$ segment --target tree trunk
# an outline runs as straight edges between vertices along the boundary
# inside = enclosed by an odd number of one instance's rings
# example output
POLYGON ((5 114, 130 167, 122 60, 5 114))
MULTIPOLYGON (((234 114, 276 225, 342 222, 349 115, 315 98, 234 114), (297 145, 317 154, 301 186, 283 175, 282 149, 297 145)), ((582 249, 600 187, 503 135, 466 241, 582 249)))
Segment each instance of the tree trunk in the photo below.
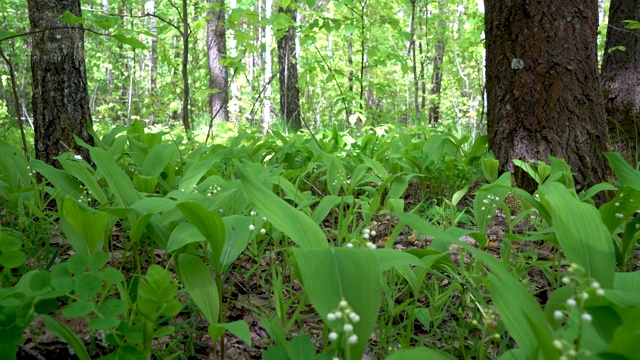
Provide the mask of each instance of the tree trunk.
POLYGON ((417 68, 416 44, 415 35, 416 4, 416 0, 410 0, 411 7, 410 30, 410 49, 412 60, 413 84, 413 98, 416 117, 416 123, 421 123, 421 110, 419 100, 419 80, 417 68))
POLYGON ((285 30, 281 37, 277 41, 279 69, 280 99, 280 113, 285 123, 287 129, 294 133, 302 127, 300 112, 300 108, 298 82, 297 57, 296 50, 296 34, 294 25, 296 21, 297 13, 295 8, 296 4, 292 3, 285 9, 280 7, 278 11, 290 17, 292 22, 285 30))
POLYGON ((354 72, 353 49, 353 35, 351 32, 348 36, 348 45, 347 43, 348 50, 347 54, 348 72, 348 92, 347 96, 348 105, 346 109, 345 116, 346 123, 348 123, 351 117, 353 107, 354 85, 354 72))
MULTIPOLYGON (((158 41, 157 39, 158 35, 157 18, 152 15, 149 19, 149 25, 151 33, 155 36, 149 37, 150 43, 150 51, 148 55, 149 86, 148 90, 150 99, 153 99, 153 107, 150 109, 151 113, 147 121, 147 124, 153 124, 155 120, 155 115, 157 104, 158 95, 156 90, 157 86, 157 74, 158 52, 157 45, 158 41)), ((156 15, 156 0, 149 0, 145 5, 148 14, 156 15)))
POLYGON ((69 25, 57 19, 67 10, 77 16, 81 16, 80 0, 29 0, 28 4, 32 36, 31 66, 33 86, 32 102, 35 126, 35 144, 36 158, 58 167, 59 163, 53 158, 64 152, 71 151, 86 158, 88 154, 87 150, 77 145, 74 135, 90 144, 94 143, 87 127, 92 126, 86 77, 84 54, 84 34, 81 25, 69 25))
POLYGON ((188 74, 189 44, 189 38, 190 34, 188 13, 187 0, 182 0, 182 15, 181 19, 183 27, 181 32, 183 49, 182 56, 182 72, 183 88, 182 121, 187 137, 190 138, 191 134, 190 113, 190 107, 189 103, 190 95, 190 88, 188 74))
MULTIPOLYGON (((106 80, 108 91, 108 98, 111 98, 113 89, 114 80, 113 76, 113 72, 110 66, 106 68, 106 80)), ((109 14, 109 0, 102 0, 102 12, 105 14, 109 14)), ((113 57, 113 54, 111 50, 109 50, 109 54, 113 57)))
MULTIPOLYGON (((230 82, 229 83, 229 88, 231 95, 231 100, 228 104, 228 112, 230 115, 230 119, 236 126, 239 122, 239 112, 240 92, 239 87, 237 81, 233 81, 238 72, 238 68, 234 67, 230 82)), ((237 56, 237 45, 234 32, 233 27, 229 31, 229 40, 227 48, 228 53, 231 58, 235 59, 237 56)), ((237 6, 237 0, 229 0, 229 7, 234 10, 237 6)), ((227 67, 227 71, 229 70, 227 67)))
POLYGON ((226 56, 225 10, 224 0, 207 0, 209 17, 207 21, 207 43, 209 67, 209 89, 213 91, 210 95, 210 108, 212 119, 218 119, 225 122, 229 120, 228 106, 229 100, 228 77, 228 69, 223 63, 226 56))
MULTIPOLYGON (((272 26, 268 24, 265 25, 264 38, 264 44, 265 48, 264 57, 264 81, 265 87, 262 110, 263 133, 266 133, 269 129, 271 122, 271 87, 270 82, 272 78, 272 62, 271 51, 273 40, 272 26)), ((264 18, 268 20, 271 18, 273 4, 273 0, 265 0, 264 12, 264 18)))
POLYGON ((629 161, 633 164, 638 163, 638 132, 640 128, 640 77, 640 30, 625 29, 624 20, 640 20, 640 0, 612 0, 610 5, 609 20, 604 57, 602 67, 602 85, 606 111, 613 150, 620 152, 629 161), (624 51, 620 48, 614 49, 616 47, 624 47, 624 51))
POLYGON ((435 51, 433 61, 433 69, 430 94, 431 96, 431 104, 429 108, 429 124, 433 126, 440 121, 440 107, 442 83, 443 74, 442 73, 442 67, 444 54, 445 44, 444 40, 440 39, 435 46, 435 51))
POLYGON ((608 133, 605 121, 602 95, 599 86, 596 41, 598 18, 598 1, 550 0, 529 1, 521 0, 486 0, 485 24, 487 51, 487 94, 488 98, 487 117, 489 139, 489 147, 500 161, 502 170, 514 170, 516 182, 523 189, 531 191, 537 187, 532 179, 518 168, 514 169, 511 159, 532 160, 547 160, 549 155, 565 159, 572 168, 578 189, 606 180, 608 166, 602 152, 608 151, 608 133))

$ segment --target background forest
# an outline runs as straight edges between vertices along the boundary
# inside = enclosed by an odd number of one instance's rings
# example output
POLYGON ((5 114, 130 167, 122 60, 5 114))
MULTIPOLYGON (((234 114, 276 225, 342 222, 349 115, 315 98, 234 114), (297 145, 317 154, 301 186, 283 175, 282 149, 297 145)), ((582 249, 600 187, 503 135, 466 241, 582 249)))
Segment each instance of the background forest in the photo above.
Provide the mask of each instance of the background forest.
MULTIPOLYGON (((426 124, 438 122, 475 128, 480 126, 483 107, 483 17, 477 2, 402 2, 369 3, 308 1, 298 4, 296 43, 299 70, 300 112, 305 122, 314 129, 335 125, 342 129, 391 123, 426 124)), ((106 1, 83 2, 83 16, 94 21, 88 23, 85 38, 85 55, 92 116, 97 127, 106 129, 138 119, 147 123, 177 127, 181 120, 185 87, 181 70, 184 52, 182 3, 168 1, 127 3, 106 1), (107 34, 137 39, 120 42, 107 34)), ((288 15, 277 11, 273 3, 226 2, 227 55, 223 63, 229 70, 229 120, 235 124, 286 129, 278 110, 279 90, 276 40, 293 22, 288 15)), ((211 71, 208 65, 207 20, 220 5, 215 2, 189 2, 186 9, 188 57, 186 64, 189 88, 189 109, 192 127, 197 130, 206 129, 210 122, 220 126, 222 115, 213 116, 209 99, 211 71)), ((3 43, 4 54, 13 62, 18 78, 20 107, 30 110, 29 37, 19 37, 3 43)), ((24 4, 7 5, 2 8, 5 29, 16 33, 27 32, 29 25, 24 4)), ((6 109, 14 109, 6 72, 3 77, 2 98, 6 109)), ((16 126, 9 119, 6 110, 2 121, 7 125, 16 126)))
POLYGON ((76 1, 6 0, 0 7, 0 77, 0 358, 205 359, 636 359, 640 330, 639 216, 640 172, 636 169, 636 107, 620 101, 633 97, 640 56, 638 0, 620 0, 608 1, 541 0, 537 1, 394 0, 330 1, 76 1))

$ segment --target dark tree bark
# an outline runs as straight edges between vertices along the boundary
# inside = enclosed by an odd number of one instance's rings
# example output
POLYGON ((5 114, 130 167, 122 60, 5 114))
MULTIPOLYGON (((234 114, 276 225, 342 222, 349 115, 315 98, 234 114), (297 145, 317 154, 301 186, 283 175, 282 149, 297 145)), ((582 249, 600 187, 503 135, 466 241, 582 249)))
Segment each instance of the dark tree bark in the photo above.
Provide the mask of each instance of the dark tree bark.
POLYGON ((35 128, 35 146, 36 158, 56 166, 60 166, 54 158, 63 152, 72 151, 87 158, 87 151, 76 144, 74 134, 91 145, 94 141, 86 128, 92 126, 86 77, 84 54, 84 35, 81 25, 71 26, 57 19, 67 10, 77 16, 81 15, 80 0, 28 0, 29 14, 32 36, 31 68, 33 85, 32 105, 33 105, 35 128))
POLYGON ((295 3, 291 3, 286 9, 279 7, 278 11, 285 14, 291 18, 292 22, 290 25, 277 40, 279 71, 280 97, 280 114, 284 121, 288 130, 292 132, 298 131, 302 127, 300 109, 298 82, 298 76, 296 46, 295 42, 296 38, 295 25, 297 14, 295 3))
POLYGON ((640 128, 640 77, 640 30, 625 29, 624 20, 640 20, 640 0, 612 0, 610 5, 609 22, 602 68, 602 84, 605 106, 613 149, 620 152, 627 160, 634 164, 638 162, 638 132, 640 128), (621 45, 625 50, 608 50, 621 45))
POLYGON ((213 91, 210 96, 210 108, 212 119, 219 119, 226 122, 229 118, 228 107, 229 100, 228 77, 228 69, 223 63, 226 56, 225 8, 223 0, 207 0, 209 17, 207 21, 207 43, 209 67, 209 89, 213 91))
POLYGON ((598 0, 577 1, 573 0, 486 0, 485 18, 487 53, 487 94, 488 100, 487 115, 489 147, 500 161, 502 170, 514 170, 516 183, 523 189, 531 191, 536 187, 532 179, 518 168, 514 169, 512 159, 531 160, 546 160, 551 155, 565 159, 572 168, 578 188, 604 181, 608 173, 608 165, 603 155, 608 149, 608 133, 604 115, 603 100, 599 85, 596 43, 598 19, 598 0))

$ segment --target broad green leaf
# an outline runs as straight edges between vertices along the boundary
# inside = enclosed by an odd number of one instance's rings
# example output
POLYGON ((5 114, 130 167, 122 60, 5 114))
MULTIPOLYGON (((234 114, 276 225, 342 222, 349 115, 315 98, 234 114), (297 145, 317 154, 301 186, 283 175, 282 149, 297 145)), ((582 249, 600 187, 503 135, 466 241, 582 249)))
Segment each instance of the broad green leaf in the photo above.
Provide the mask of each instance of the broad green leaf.
POLYGON ((139 49, 144 50, 148 48, 148 46, 143 43, 135 38, 124 36, 126 35, 118 34, 114 34, 110 36, 112 37, 120 42, 124 44, 129 45, 135 49, 139 49))
POLYGON ((409 184, 409 178, 406 176, 396 176, 393 180, 390 187, 388 192, 387 199, 397 199, 402 197, 407 189, 409 184))
POLYGON ((625 184, 636 190, 640 190, 640 171, 633 168, 625 161, 619 153, 609 152, 604 153, 616 174, 621 181, 625 184))
POLYGON ((60 20, 69 24, 72 25, 80 23, 80 24, 84 25, 86 21, 86 19, 80 16, 76 16, 69 11, 65 11, 60 17, 60 20))
POLYGON ((346 172, 341 159, 340 159, 333 154, 323 153, 322 158, 325 164, 326 170, 326 176, 325 178, 330 195, 338 195, 340 190, 346 182, 347 180, 346 172))
POLYGON ((343 197, 334 195, 328 195, 323 197, 316 207, 311 217, 316 223, 321 223, 333 208, 334 208, 339 204, 344 201, 343 197))
POLYGON ((547 322, 540 306, 533 297, 514 275, 507 270, 502 263, 492 256, 467 244, 461 244, 465 249, 473 254, 492 271, 488 276, 489 280, 489 288, 493 302, 509 333, 513 337, 520 348, 530 351, 540 346, 537 339, 542 338, 551 338, 552 330, 547 322))
POLYGON ((167 211, 176 207, 176 201, 169 198, 150 197, 142 199, 132 204, 131 207, 136 210, 143 214, 150 213, 163 212, 167 211))
MULTIPOLYGON (((511 185, 511 173, 507 172, 502 175, 493 183, 482 186, 476 193, 473 210, 479 234, 484 234, 489 224, 495 215, 499 205, 501 204, 508 193, 509 193, 511 185)), ((484 246, 486 244, 482 243, 480 245, 484 246)))
POLYGON ((174 316, 181 310, 182 304, 176 299, 178 287, 174 282, 172 273, 158 265, 154 264, 149 267, 146 274, 140 281, 138 287, 138 305, 137 310, 146 320, 153 323, 162 316, 174 316))
POLYGON ((82 182, 88 191, 90 196, 96 199, 99 203, 103 205, 107 203, 107 199, 102 189, 93 176, 89 171, 86 166, 77 161, 68 160, 60 159, 60 163, 67 172, 82 182))
POLYGON ((66 196, 72 196, 77 198, 82 192, 81 183, 72 177, 69 173, 55 168, 39 160, 33 159, 30 162, 31 168, 45 177, 54 187, 58 191, 59 191, 66 196))
POLYGON ((549 156, 550 170, 549 181, 554 181, 562 184, 569 189, 575 189, 575 186, 570 166, 566 162, 563 158, 557 158, 553 156, 549 156))
POLYGON ((625 28, 626 29, 635 30, 640 29, 640 21, 636 20, 624 20, 622 21, 626 23, 625 28))
POLYGON ((251 331, 247 322, 242 320, 237 320, 239 321, 235 321, 228 323, 223 323, 219 324, 211 325, 209 331, 210 333, 212 327, 217 328, 221 328, 228 331, 236 336, 242 340, 246 345, 250 347, 252 342, 251 341, 251 331))
POLYGON ((56 311, 58 307, 58 298, 47 297, 45 298, 40 298, 36 300, 34 304, 33 309, 36 314, 47 314, 52 313, 56 311))
POLYGON ((481 167, 484 176, 486 180, 490 182, 494 182, 498 179, 499 171, 499 161, 492 157, 487 157, 482 160, 481 167))
POLYGON ((93 318, 89 320, 89 327, 93 330, 101 330, 114 329, 122 322, 119 318, 115 316, 107 316, 105 317, 99 317, 93 318))
POLYGON ((640 202, 640 191, 634 189, 625 184, 623 184, 620 188, 615 198, 601 206, 599 210, 601 215, 602 221, 607 227, 611 234, 615 234, 621 226, 625 225, 638 209, 640 202))
POLYGON ((281 345, 276 345, 278 346, 272 346, 262 352, 262 359, 265 360, 283 360, 288 359, 288 357, 287 352, 285 347, 281 345))
POLYGON ((469 186, 467 185, 462 189, 458 190, 452 197, 451 203, 454 205, 457 205, 458 203, 462 198, 468 191, 469 190, 469 186))
POLYGON ((618 264, 622 269, 625 264, 630 251, 631 246, 637 242, 639 229, 640 229, 640 217, 636 217, 626 225, 624 231, 622 240, 618 246, 616 246, 616 255, 618 258, 618 264))
POLYGON ((136 190, 131 180, 117 164, 110 153, 102 149, 93 147, 89 149, 91 157, 100 173, 104 177, 108 184, 110 189, 114 194, 120 205, 126 207, 143 197, 136 190))
POLYGON ((488 135, 485 134, 476 138, 471 148, 467 154, 464 160, 464 164, 471 165, 479 159, 486 154, 487 150, 488 142, 488 135))
POLYGON ((91 272, 87 272, 74 277, 75 284, 74 288, 75 290, 75 294, 79 300, 84 300, 89 301, 94 300, 96 295, 100 289, 102 285, 101 278, 97 273, 91 272))
POLYGON ((557 321, 554 317, 554 311, 558 310, 562 310, 566 308, 566 301, 570 298, 574 297, 575 293, 575 289, 571 286, 564 286, 554 290, 549 297, 547 303, 545 304, 544 311, 547 321, 555 330, 562 325, 562 321, 557 321))
POLYGON ((41 317, 46 325, 51 331, 54 334, 64 341, 68 343, 75 352, 77 357, 81 360, 89 360, 91 359, 83 343, 78 336, 74 333, 66 326, 62 323, 52 317, 43 314, 41 317))
POLYGON ((430 309, 426 308, 414 308, 413 310, 412 308, 413 315, 425 328, 428 332, 431 329, 432 325, 432 319, 430 309))
POLYGON ((318 200, 314 199, 309 199, 301 192, 299 188, 294 185, 287 179, 281 176, 277 178, 277 185, 283 190, 285 194, 285 198, 293 201, 297 204, 299 209, 306 207, 310 205, 309 200, 312 204, 318 200), (304 204, 309 202, 309 205, 304 204))
POLYGON ((583 201, 590 199, 598 193, 602 191, 614 191, 618 189, 610 183, 600 183, 591 187, 585 191, 580 193, 580 200, 583 201))
MULTIPOLYGON (((591 306, 585 307, 585 311, 592 316, 592 323, 599 336, 608 343, 611 343, 612 337, 615 331, 624 321, 614 307, 607 303, 607 306, 591 306)), ((626 312, 628 309, 622 309, 621 312, 626 312)))
POLYGON ((421 235, 428 235, 434 237, 434 240, 428 248, 440 252, 447 252, 450 246, 458 241, 457 237, 453 236, 451 232, 447 231, 443 231, 439 228, 417 215, 412 213, 397 214, 397 216, 400 221, 399 226, 401 229, 402 225, 407 225, 418 232, 421 235))
POLYGON ((170 253, 174 252, 182 247, 192 243, 205 241, 206 240, 204 236, 195 225, 187 222, 182 222, 177 225, 173 230, 169 239, 166 246, 166 251, 170 253))
POLYGON ((633 272, 621 272, 615 274, 614 284, 613 289, 618 290, 627 291, 640 293, 640 271, 635 271, 633 272))
POLYGON ((431 167, 440 161, 445 153, 448 153, 454 155, 458 148, 452 140, 448 134, 438 133, 439 134, 434 134, 428 137, 423 146, 422 150, 422 154, 424 154, 427 166, 431 167))
POLYGON ((156 176, 145 176, 137 174, 133 174, 133 182, 136 190, 142 193, 153 194, 155 191, 158 180, 156 176))
POLYGON ((626 312, 624 317, 622 326, 618 327, 613 334, 609 348, 606 350, 606 354, 610 356, 614 354, 618 356, 604 357, 607 359, 634 359, 638 357, 638 343, 640 343, 640 306, 636 306, 631 310, 626 312))
POLYGON ((538 321, 540 319, 530 319, 529 314, 525 314, 525 316, 529 326, 533 332, 535 339, 537 342, 537 347, 541 354, 544 359, 558 359, 560 355, 560 351, 553 345, 553 339, 547 323, 538 321))
POLYGON ((117 269, 110 267, 105 267, 101 272, 101 274, 107 286, 109 286, 123 282, 125 279, 124 275, 117 269))
POLYGON ((122 346, 118 347, 115 359, 120 360, 147 360, 147 355, 140 349, 130 344, 123 344, 122 346))
POLYGON ((104 212, 97 211, 85 206, 70 198, 64 200, 62 215, 63 222, 62 223, 63 229, 67 235, 75 251, 91 256, 95 252, 101 249, 104 244, 105 237, 109 220, 109 215, 104 212), (80 244, 78 240, 82 241, 80 244))
POLYGON ((129 233, 129 236, 132 242, 138 242, 142 236, 154 213, 148 213, 141 216, 137 217, 133 225, 131 225, 131 229, 129 233))
POLYGON ((91 12, 86 15, 87 20, 88 19, 101 29, 104 30, 109 30, 117 25, 119 21, 119 16, 110 16, 94 12, 91 12))
POLYGON ((190 165, 185 171, 182 179, 179 186, 179 190, 187 192, 191 192, 196 186, 200 180, 215 163, 221 160, 223 154, 224 153, 220 152, 205 159, 201 159, 196 161, 190 165))
POLYGON ((409 253, 393 249, 377 249, 373 252, 378 260, 379 267, 381 272, 386 271, 399 265, 416 265, 420 267, 424 266, 421 260, 417 257, 409 253))
POLYGON ((202 260, 194 255, 186 254, 181 254, 178 259, 178 263, 180 272, 180 276, 188 293, 198 307, 203 313, 210 325, 218 324, 220 307, 220 300, 217 286, 212 276, 212 272, 202 260))
POLYGON ((174 145, 163 143, 151 148, 143 163, 142 170, 142 175, 149 176, 159 176, 167 165, 177 158, 177 149, 174 145))
POLYGON ((427 360, 425 359, 434 360, 449 360, 456 359, 452 356, 432 349, 421 347, 410 349, 404 349, 397 351, 386 357, 386 360, 427 360))
POLYGON ((267 217, 270 222, 277 228, 288 236, 302 248, 328 248, 328 243, 324 234, 317 224, 306 215, 298 211, 263 186, 240 164, 236 162, 236 168, 240 176, 243 192, 246 198, 254 207, 257 212, 267 217))
POLYGON ((381 163, 364 155, 361 154, 360 156, 363 160, 363 162, 371 168, 380 179, 384 181, 388 176, 388 172, 381 163))
POLYGON ((216 270, 220 270, 220 260, 225 241, 225 225, 220 215, 216 212, 206 209, 201 205, 194 202, 183 202, 175 206, 185 215, 185 216, 191 223, 197 227, 199 231, 204 237, 208 243, 217 262, 215 265, 216 270))
POLYGON ((246 248, 249 242, 254 239, 259 230, 256 229, 252 231, 248 227, 254 222, 254 218, 237 215, 223 217, 226 237, 220 258, 220 264, 222 272, 228 267, 229 267, 246 248))
POLYGON ((387 208, 388 206, 390 212, 395 215, 404 213, 403 212, 405 207, 405 204, 404 199, 394 198, 388 198, 387 201, 387 208))
POLYGON ((542 184, 543 181, 535 168, 530 164, 523 161, 519 159, 512 159, 513 163, 517 166, 524 170, 529 176, 535 180, 538 185, 542 184))
POLYGON ((374 254, 375 250, 365 249, 334 248, 326 249, 302 249, 294 248, 293 250, 301 274, 303 286, 317 312, 331 329, 338 329, 342 322, 338 320, 331 321, 326 318, 329 313, 339 309, 340 301, 345 300, 355 313, 360 316, 360 321, 354 325, 354 332, 358 337, 358 342, 354 345, 348 347, 349 357, 353 359, 360 359, 377 318, 379 308, 381 287, 379 266, 374 254))
POLYGON ((124 313, 128 309, 128 305, 124 300, 118 299, 109 299, 102 303, 98 309, 98 312, 103 316, 118 316, 124 313))
POLYGON ((65 306, 62 313, 64 317, 71 318, 75 318, 82 317, 86 315, 95 310, 95 306, 94 301, 85 301, 79 300, 81 301, 76 301, 69 304, 65 306))
POLYGON ((307 336, 301 335, 297 335, 289 341, 286 348, 288 359, 293 360, 305 360, 312 359, 316 354, 316 350, 315 346, 307 336))
POLYGON ((8 269, 16 268, 22 265, 26 260, 26 255, 23 251, 19 250, 10 250, 6 251, 2 250, 0 254, 0 265, 8 269))
POLYGON ((613 244, 610 233, 602 221, 599 212, 594 206, 581 202, 564 186, 555 182, 549 182, 540 187, 540 194, 542 203, 547 204, 550 211, 554 230, 557 239, 568 260, 582 267, 590 277, 597 281, 605 288, 611 288, 613 284, 615 268, 615 256, 613 244))

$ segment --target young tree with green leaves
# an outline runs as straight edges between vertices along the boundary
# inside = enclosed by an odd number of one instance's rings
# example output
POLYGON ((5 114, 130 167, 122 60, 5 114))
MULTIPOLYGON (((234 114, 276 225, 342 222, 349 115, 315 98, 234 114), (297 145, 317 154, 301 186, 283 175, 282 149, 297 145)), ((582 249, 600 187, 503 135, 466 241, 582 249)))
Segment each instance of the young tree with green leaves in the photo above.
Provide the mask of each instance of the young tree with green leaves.
POLYGON ((92 124, 87 86, 84 53, 84 31, 81 25, 70 25, 59 20, 60 16, 67 11, 77 16, 81 16, 80 0, 74 0, 29 0, 28 2, 32 41, 31 58, 31 67, 33 86, 32 100, 35 128, 35 148, 36 158, 53 165, 59 165, 54 158, 63 152, 72 151, 84 157, 88 155, 87 150, 77 145, 74 136, 78 137, 89 144, 93 144, 93 139, 87 130, 92 124))

